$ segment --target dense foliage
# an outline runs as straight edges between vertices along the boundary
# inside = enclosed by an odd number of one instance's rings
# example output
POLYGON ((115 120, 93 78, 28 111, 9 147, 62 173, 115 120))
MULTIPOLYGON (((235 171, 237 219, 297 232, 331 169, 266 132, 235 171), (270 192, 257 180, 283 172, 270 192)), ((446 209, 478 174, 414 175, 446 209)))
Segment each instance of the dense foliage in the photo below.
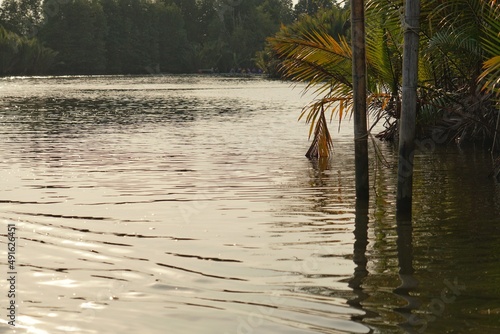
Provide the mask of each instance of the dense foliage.
MULTIPOLYGON (((255 68, 255 52, 263 48, 265 38, 277 32, 281 24, 289 24, 299 14, 294 12, 292 0, 71 0, 3 0, 0 10, 0 24, 8 34, 14 33, 21 39, 26 38, 55 51, 53 72, 74 74, 117 73, 195 72, 200 69, 224 71, 255 68)), ((17 72, 11 67, 0 69, 0 74, 13 74, 25 72, 17 72)), ((41 67, 34 72, 47 71, 47 67, 41 67)), ((0 43, 10 43, 5 36, 0 43)), ((16 50, 19 57, 22 50, 16 50)))
POLYGON ((52 49, 45 47, 34 38, 22 37, 12 32, 7 30, 0 26, 0 76, 11 75, 33 75, 46 73, 52 66, 55 60, 56 54, 52 49))
MULTIPOLYGON (((418 130, 421 138, 429 138, 432 145, 452 141, 461 142, 474 141, 486 144, 493 149, 500 147, 499 123, 500 117, 498 99, 500 92, 500 4, 495 0, 421 0, 420 49, 418 91, 418 130)), ((308 87, 317 90, 318 99, 305 109, 303 115, 311 125, 311 134, 315 128, 313 143, 326 141, 322 136, 329 137, 324 114, 337 114, 340 119, 352 108, 352 93, 350 32, 341 28, 350 19, 345 15, 350 9, 345 7, 334 7, 328 17, 337 17, 336 24, 332 25, 322 14, 296 22, 292 25, 284 27, 270 40, 267 57, 277 65, 281 74, 291 79, 308 82, 308 87)), ((397 138, 399 119, 401 111, 403 34, 404 28, 401 23, 403 1, 366 0, 366 22, 368 101, 370 111, 380 120, 385 120, 386 129, 378 138, 389 140, 397 138)))

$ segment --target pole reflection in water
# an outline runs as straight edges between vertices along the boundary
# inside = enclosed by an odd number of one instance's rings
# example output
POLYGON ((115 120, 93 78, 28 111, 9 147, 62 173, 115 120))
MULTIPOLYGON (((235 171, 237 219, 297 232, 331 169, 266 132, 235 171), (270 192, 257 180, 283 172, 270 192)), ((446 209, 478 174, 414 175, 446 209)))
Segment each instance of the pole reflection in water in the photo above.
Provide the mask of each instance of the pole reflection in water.
POLYGON ((369 220, 368 213, 368 200, 356 200, 355 215, 355 228, 354 232, 355 238, 353 254, 353 261, 356 265, 353 276, 349 281, 348 285, 353 291, 356 297, 346 302, 351 306, 362 310, 366 313, 362 315, 353 315, 351 318, 355 321, 362 321, 367 318, 376 317, 377 315, 375 312, 363 309, 362 302, 370 297, 368 293, 364 291, 362 284, 364 279, 368 276, 366 251, 368 243, 368 224, 369 220))
POLYGON ((416 297, 411 295, 412 292, 416 290, 418 286, 418 282, 413 275, 414 274, 413 261, 412 232, 412 225, 411 220, 403 219, 397 219, 397 247, 399 271, 399 275, 401 282, 400 286, 393 290, 394 294, 404 299, 407 304, 402 307, 395 308, 394 311, 401 315, 406 321, 398 325, 408 333, 417 333, 416 323, 412 322, 412 311, 418 309, 421 303, 416 297))

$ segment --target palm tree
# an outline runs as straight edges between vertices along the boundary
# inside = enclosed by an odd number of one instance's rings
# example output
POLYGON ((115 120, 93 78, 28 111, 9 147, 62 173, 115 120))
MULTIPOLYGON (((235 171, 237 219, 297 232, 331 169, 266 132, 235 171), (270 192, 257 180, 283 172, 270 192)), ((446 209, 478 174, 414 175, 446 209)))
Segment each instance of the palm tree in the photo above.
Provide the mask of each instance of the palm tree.
MULTIPOLYGON (((309 137, 313 136, 312 143, 306 155, 311 158, 329 156, 332 146, 332 138, 328 129, 328 117, 331 121, 335 114, 339 120, 339 126, 346 115, 352 112, 353 103, 352 70, 352 53, 345 27, 348 22, 348 13, 346 9, 335 7, 332 12, 340 19, 344 20, 344 24, 338 24, 337 36, 327 32, 326 26, 316 25, 308 18, 290 27, 282 27, 281 31, 274 37, 268 40, 281 60, 281 70, 283 75, 291 80, 307 82, 306 90, 313 90, 318 98, 303 109, 299 119, 305 119, 310 125, 309 137)), ((394 112, 398 107, 400 84, 399 80, 401 57, 392 57, 401 53, 398 49, 402 43, 402 34, 397 42, 392 38, 387 37, 392 33, 390 29, 377 26, 377 28, 370 27, 367 42, 367 61, 368 73, 367 94, 368 109, 376 113, 382 110, 394 112)))
POLYGON ((480 75, 479 80, 484 82, 483 88, 500 96, 500 4, 497 4, 497 0, 490 0, 490 9, 487 16, 485 18, 487 25, 488 32, 481 42, 487 58, 484 62, 483 68, 484 72, 480 75))
POLYGON ((283 28, 280 35, 270 40, 278 55, 283 58, 281 65, 283 74, 292 80, 309 82, 306 89, 313 89, 320 98, 303 109, 299 119, 305 118, 310 125, 309 137, 314 133, 312 143, 306 155, 311 158, 328 156, 332 146, 331 136, 329 132, 325 113, 330 110, 332 116, 337 113, 341 121, 345 111, 352 108, 351 60, 352 56, 350 47, 345 37, 339 37, 339 42, 328 34, 317 31, 304 30, 299 26, 298 31, 291 33, 288 29, 283 28))
MULTIPOLYGON (((423 55, 427 61, 427 83, 432 82, 432 86, 428 84, 430 94, 422 94, 424 102, 423 114, 433 117, 448 131, 450 139, 460 142, 464 140, 491 142, 495 136, 496 104, 493 93, 495 89, 494 82, 495 71, 493 67, 489 67, 481 74, 484 61, 489 57, 500 54, 498 50, 500 44, 499 33, 499 24, 500 16, 499 6, 495 0, 455 0, 451 1, 441 1, 440 5, 431 9, 430 1, 426 1, 428 9, 434 14, 429 14, 428 44, 427 52, 423 55)), ((490 60, 486 65, 494 65, 490 60)))
MULTIPOLYGON (((425 135, 431 126, 440 127, 445 131, 447 140, 460 141, 464 139, 490 141, 494 138, 497 118, 495 95, 499 93, 500 59, 500 12, 498 0, 421 0, 421 23, 418 92, 417 135, 425 135)), ((281 61, 281 72, 289 79, 307 82, 306 90, 313 90, 317 95, 317 99, 303 109, 300 117, 310 124, 309 135, 314 137, 307 156, 328 156, 332 146, 328 123, 335 114, 341 122, 352 109, 351 52, 349 37, 345 30, 335 34, 321 26, 312 24, 310 19, 305 23, 300 22, 288 27, 282 27, 281 31, 269 41, 281 61)), ((379 119, 385 118, 386 130, 376 136, 382 139, 391 140, 397 138, 401 101, 401 71, 402 65, 403 31, 401 24, 401 12, 403 8, 403 0, 366 0, 367 74, 368 78, 367 95, 368 110, 379 119)), ((346 10, 337 7, 333 9, 346 15, 346 10)))

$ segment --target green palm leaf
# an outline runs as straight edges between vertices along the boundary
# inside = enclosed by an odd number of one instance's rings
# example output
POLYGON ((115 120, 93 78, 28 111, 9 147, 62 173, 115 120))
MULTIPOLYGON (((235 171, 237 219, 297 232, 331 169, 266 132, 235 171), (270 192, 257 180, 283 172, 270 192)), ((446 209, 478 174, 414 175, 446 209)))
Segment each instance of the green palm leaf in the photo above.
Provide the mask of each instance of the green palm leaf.
POLYGON ((322 97, 304 108, 299 118, 300 120, 305 116, 306 122, 310 124, 309 136, 314 135, 311 145, 306 155, 311 158, 329 156, 332 146, 332 140, 328 128, 325 112, 329 110, 332 118, 336 112, 341 122, 344 113, 349 111, 351 106, 352 92, 351 76, 352 56, 351 49, 345 37, 339 36, 338 41, 323 31, 311 30, 303 30, 293 35, 285 29, 282 35, 268 39, 271 45, 282 60, 281 71, 285 77, 297 81, 307 82, 306 90, 314 88, 314 94, 322 97))
POLYGON ((487 58, 483 64, 483 71, 479 77, 479 82, 484 82, 483 87, 486 91, 490 91, 499 96, 500 94, 500 6, 496 0, 490 0, 487 15, 485 15, 486 27, 487 27, 485 36, 482 38, 481 43, 487 58))

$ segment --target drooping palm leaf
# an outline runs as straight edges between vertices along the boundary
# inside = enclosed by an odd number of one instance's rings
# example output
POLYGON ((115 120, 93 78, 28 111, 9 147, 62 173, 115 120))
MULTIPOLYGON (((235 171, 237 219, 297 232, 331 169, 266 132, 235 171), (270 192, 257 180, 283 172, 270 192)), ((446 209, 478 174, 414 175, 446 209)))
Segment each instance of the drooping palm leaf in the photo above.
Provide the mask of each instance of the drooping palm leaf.
POLYGON ((319 113, 319 118, 316 123, 314 134, 314 138, 312 143, 306 154, 307 157, 311 159, 315 158, 328 157, 330 154, 332 147, 332 140, 331 136, 329 132, 324 110, 322 107, 319 113))
POLYGON ((345 37, 339 36, 338 41, 323 31, 305 30, 291 36, 287 35, 270 38, 269 41, 282 61, 281 70, 285 77, 297 81, 307 82, 306 90, 314 88, 314 93, 321 98, 304 108, 299 120, 306 115, 306 122, 310 124, 309 136, 314 134, 312 143, 306 155, 311 158, 316 157, 329 157, 332 145, 332 140, 328 128, 325 112, 329 110, 331 114, 338 113, 340 121, 345 113, 351 106, 352 90, 351 79, 352 53, 345 37))
MULTIPOLYGON (((304 119, 310 126, 309 133, 310 137, 314 134, 312 147, 321 140, 316 137, 325 132, 316 131, 318 122, 322 119, 321 113, 330 113, 330 122, 334 116, 338 117, 339 127, 344 117, 352 112, 352 52, 346 36, 332 36, 320 29, 315 29, 309 24, 303 26, 299 25, 289 29, 285 28, 275 37, 268 40, 281 59, 281 70, 284 76, 290 79, 307 83, 306 90, 312 90, 319 98, 304 108, 299 119, 304 119)), ((394 115, 399 106, 402 55, 401 54, 403 37, 399 24, 399 16, 381 6, 374 1, 368 1, 368 6, 372 14, 367 16, 368 20, 366 58, 367 56, 367 102, 369 111, 376 114, 379 119, 381 113, 391 111, 394 115), (376 16, 373 12, 385 13, 381 16, 376 16)))

